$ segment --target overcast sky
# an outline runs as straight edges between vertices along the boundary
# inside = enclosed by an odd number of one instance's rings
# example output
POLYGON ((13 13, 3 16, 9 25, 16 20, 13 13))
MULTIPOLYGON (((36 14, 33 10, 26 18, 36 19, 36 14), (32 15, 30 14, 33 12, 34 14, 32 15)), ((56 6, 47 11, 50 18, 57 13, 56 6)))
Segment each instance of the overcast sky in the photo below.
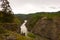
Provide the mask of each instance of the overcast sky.
POLYGON ((59 11, 60 9, 60 0, 9 0, 10 4, 11 7, 14 13, 22 13, 26 14, 31 13, 40 12, 44 11, 45 12, 52 12, 59 11))

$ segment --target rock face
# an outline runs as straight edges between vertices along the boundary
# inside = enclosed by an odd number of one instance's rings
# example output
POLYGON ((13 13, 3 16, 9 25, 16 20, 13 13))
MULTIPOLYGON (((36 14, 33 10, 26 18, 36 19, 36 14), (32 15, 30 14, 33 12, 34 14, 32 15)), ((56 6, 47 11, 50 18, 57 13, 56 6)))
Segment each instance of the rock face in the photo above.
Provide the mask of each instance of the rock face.
POLYGON ((31 32, 32 32, 37 35, 39 35, 46 38, 50 40, 60 40, 60 17, 55 17, 51 19, 46 18, 48 17, 44 17, 40 19, 39 19, 31 30, 31 32))

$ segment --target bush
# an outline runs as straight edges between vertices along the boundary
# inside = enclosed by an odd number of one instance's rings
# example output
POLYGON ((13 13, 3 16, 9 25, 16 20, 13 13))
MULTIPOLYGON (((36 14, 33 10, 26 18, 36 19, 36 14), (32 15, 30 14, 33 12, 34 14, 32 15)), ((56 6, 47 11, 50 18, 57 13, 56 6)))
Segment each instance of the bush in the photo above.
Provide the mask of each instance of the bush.
POLYGON ((28 33, 28 36, 32 38, 33 38, 37 37, 32 33, 28 33))

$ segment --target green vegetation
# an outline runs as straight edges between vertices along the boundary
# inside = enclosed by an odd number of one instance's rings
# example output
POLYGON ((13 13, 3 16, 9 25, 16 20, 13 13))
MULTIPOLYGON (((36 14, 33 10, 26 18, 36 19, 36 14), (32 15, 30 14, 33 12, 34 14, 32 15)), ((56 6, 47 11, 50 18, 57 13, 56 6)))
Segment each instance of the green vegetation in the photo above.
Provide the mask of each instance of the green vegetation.
POLYGON ((28 33, 28 37, 35 38, 37 36, 32 33, 28 33))

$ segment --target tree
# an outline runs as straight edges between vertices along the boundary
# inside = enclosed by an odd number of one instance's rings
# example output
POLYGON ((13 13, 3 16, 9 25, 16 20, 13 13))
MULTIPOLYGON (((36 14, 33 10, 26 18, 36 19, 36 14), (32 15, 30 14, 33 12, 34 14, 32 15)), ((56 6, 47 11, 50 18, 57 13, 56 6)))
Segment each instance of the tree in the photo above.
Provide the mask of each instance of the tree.
POLYGON ((12 22, 14 18, 14 16, 11 8, 9 4, 8 0, 0 0, 0 2, 2 2, 1 6, 2 10, 3 18, 3 22, 12 22))
POLYGON ((12 12, 12 10, 10 6, 8 1, 6 0, 1 0, 2 4, 1 5, 2 11, 7 12, 12 12))

